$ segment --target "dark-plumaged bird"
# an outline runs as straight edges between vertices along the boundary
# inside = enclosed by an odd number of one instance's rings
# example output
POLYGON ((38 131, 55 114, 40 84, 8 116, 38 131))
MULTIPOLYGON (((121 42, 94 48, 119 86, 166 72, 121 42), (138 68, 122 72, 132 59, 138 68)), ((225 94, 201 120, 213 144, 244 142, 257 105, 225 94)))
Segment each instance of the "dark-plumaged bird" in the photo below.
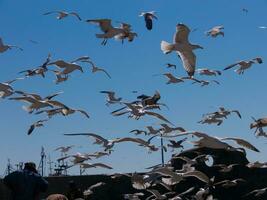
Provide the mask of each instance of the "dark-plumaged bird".
POLYGON ((143 17, 144 17, 146 25, 146 27, 148 30, 152 30, 153 26, 153 19, 158 19, 156 15, 155 16, 155 11, 151 11, 149 12, 143 12, 138 16, 143 17))

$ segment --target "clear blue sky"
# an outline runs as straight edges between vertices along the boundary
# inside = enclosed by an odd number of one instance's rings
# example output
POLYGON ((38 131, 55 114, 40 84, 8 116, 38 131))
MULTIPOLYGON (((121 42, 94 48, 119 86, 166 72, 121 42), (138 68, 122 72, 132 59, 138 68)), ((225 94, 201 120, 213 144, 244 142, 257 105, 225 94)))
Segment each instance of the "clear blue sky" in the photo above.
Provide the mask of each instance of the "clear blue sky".
MULTIPOLYGON (((24 50, 23 52, 14 49, 0 54, 0 83, 19 76, 18 71, 39 66, 50 52, 53 59, 61 58, 69 61, 80 56, 89 55, 96 64, 105 68, 112 76, 111 81, 102 74, 91 74, 90 68, 84 65, 85 73, 74 72, 67 82, 57 85, 53 83, 54 77, 51 73, 44 79, 40 77, 36 77, 14 83, 14 89, 37 93, 44 96, 59 91, 65 91, 57 99, 70 106, 88 111, 91 117, 89 120, 78 114, 67 117, 58 116, 49 121, 43 128, 36 129, 30 137, 26 133, 31 123, 43 117, 28 114, 21 108, 24 103, 5 100, 0 100, 0 123, 1 127, 0 154, 0 174, 4 173, 8 157, 14 164, 20 161, 35 161, 38 165, 41 147, 45 147, 46 152, 54 160, 60 155, 52 150, 58 146, 74 144, 83 148, 76 148, 71 152, 93 152, 100 149, 92 144, 92 140, 82 137, 66 137, 62 134, 88 131, 98 133, 108 138, 124 137, 130 136, 128 132, 135 128, 142 128, 147 125, 158 125, 159 121, 146 117, 137 121, 129 119, 125 116, 113 117, 109 113, 118 106, 105 107, 105 96, 98 92, 102 90, 113 90, 126 101, 134 100, 137 94, 132 94, 131 90, 136 90, 141 94, 153 94, 155 90, 159 90, 162 96, 161 102, 167 103, 171 110, 162 109, 161 113, 176 124, 190 130, 198 130, 217 136, 234 136, 243 138, 248 140, 260 149, 261 153, 255 153, 248 150, 248 158, 253 161, 258 160, 265 160, 267 151, 264 138, 256 139, 249 127, 251 116, 260 117, 266 116, 266 105, 267 95, 265 91, 266 84, 267 30, 259 29, 258 26, 267 26, 267 0, 252 1, 248 0, 223 1, 205 0, 200 1, 194 0, 179 1, 175 0, 118 0, 114 1, 100 0, 79 0, 71 1, 63 0, 29 1, 0 0, 0 13, 1 25, 0 36, 5 43, 21 46, 24 50), (215 69, 222 69, 226 66, 241 59, 250 59, 260 55, 265 62, 261 65, 255 65, 241 76, 237 75, 233 70, 226 71, 218 80, 222 85, 211 85, 203 88, 189 83, 177 85, 165 85, 166 79, 160 76, 155 77, 151 75, 170 71, 179 76, 185 75, 180 61, 175 54, 165 55, 160 51, 160 41, 165 40, 171 42, 175 29, 176 23, 184 23, 192 29, 197 28, 190 36, 190 41, 203 46, 205 50, 196 50, 197 66, 215 69), (134 31, 138 33, 138 37, 131 43, 126 42, 122 45, 119 41, 110 40, 106 46, 100 46, 101 40, 95 38, 95 34, 100 32, 99 28, 85 22, 81 22, 72 17, 61 20, 57 20, 54 15, 42 16, 43 13, 54 10, 77 11, 83 19, 110 18, 115 21, 123 21, 131 24, 134 31), (238 109, 243 116, 242 121, 233 115, 220 126, 210 125, 201 125, 197 123, 201 118, 202 114, 216 110, 219 105, 231 109, 238 109), (138 16, 141 11, 150 11, 155 9, 159 19, 154 24, 154 30, 146 31, 143 19, 138 16), (217 25, 224 25, 225 37, 211 38, 206 36, 204 32, 217 25), (178 64, 177 70, 164 68, 167 62, 178 64), (243 12, 242 7, 250 10, 247 14, 243 12), (38 41, 37 45, 28 40, 38 41)), ((156 164, 160 162, 160 152, 148 154, 145 149, 129 143, 117 145, 113 154, 109 157, 97 160, 113 166, 114 170, 88 170, 88 173, 102 173, 143 171, 145 167, 156 164)), ((77 173, 77 167, 70 172, 77 173)), ((159 144, 159 139, 153 141, 159 144)), ((167 159, 171 156, 168 152, 167 159)))

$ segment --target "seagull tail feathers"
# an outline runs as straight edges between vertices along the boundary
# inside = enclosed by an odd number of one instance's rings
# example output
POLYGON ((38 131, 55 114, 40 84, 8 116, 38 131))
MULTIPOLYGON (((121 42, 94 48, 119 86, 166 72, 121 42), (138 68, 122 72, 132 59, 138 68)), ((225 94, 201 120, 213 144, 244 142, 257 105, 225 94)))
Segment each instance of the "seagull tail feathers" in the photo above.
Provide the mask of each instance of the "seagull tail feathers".
POLYGON ((174 49, 174 45, 169 43, 165 41, 162 41, 161 44, 161 49, 165 55, 166 54, 171 53, 174 49))

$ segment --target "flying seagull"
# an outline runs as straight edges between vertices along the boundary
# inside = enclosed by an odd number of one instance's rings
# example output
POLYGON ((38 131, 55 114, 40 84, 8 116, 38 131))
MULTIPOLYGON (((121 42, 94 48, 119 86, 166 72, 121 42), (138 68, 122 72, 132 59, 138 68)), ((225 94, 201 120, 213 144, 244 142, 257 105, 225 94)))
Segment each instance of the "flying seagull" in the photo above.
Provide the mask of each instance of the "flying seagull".
POLYGON ((86 20, 86 22, 93 23, 99 25, 101 30, 102 31, 105 33, 101 34, 96 34, 97 39, 98 38, 102 38, 104 39, 101 44, 104 45, 108 44, 107 43, 107 40, 111 38, 115 37, 115 36, 125 32, 124 29, 115 27, 112 26, 111 21, 113 20, 109 19, 88 19, 90 20, 86 20))
POLYGON ((222 26, 216 26, 214 27, 208 31, 206 33, 207 36, 216 37, 220 35, 222 35, 224 38, 224 32, 222 30, 225 28, 222 26))
POLYGON ((163 41, 161 43, 161 49, 165 55, 166 54, 173 52, 171 51, 176 51, 179 57, 181 58, 183 65, 184 68, 188 74, 189 77, 193 77, 193 76, 195 72, 196 61, 196 57, 194 53, 192 51, 199 48, 202 49, 204 48, 199 45, 195 45, 190 43, 188 39, 190 31, 190 30, 186 25, 178 23, 176 27, 176 32, 174 35, 173 44, 167 43, 169 42, 163 41))
POLYGON ((151 11, 149 12, 143 12, 138 16, 143 17, 144 17, 146 25, 146 27, 148 30, 152 30, 153 24, 153 19, 157 19, 156 20, 158 19, 156 15, 155 16, 155 11, 151 11))
POLYGON ((64 18, 69 16, 73 16, 77 18, 77 19, 81 21, 82 20, 79 15, 75 12, 71 12, 59 11, 53 11, 45 13, 42 15, 47 15, 56 13, 59 15, 56 17, 59 21, 60 20, 64 18))
POLYGON ((19 50, 23 51, 23 49, 15 45, 5 45, 2 40, 2 38, 0 38, 0 53, 2 53, 10 49, 15 48, 19 49, 19 50))
POLYGON ((96 66, 92 61, 88 60, 89 61, 83 61, 81 62, 86 62, 91 64, 92 68, 91 71, 92 73, 101 72, 105 73, 108 77, 109 78, 111 79, 111 77, 109 73, 104 69, 96 66))
POLYGON ((251 64, 259 63, 257 64, 262 64, 263 62, 262 58, 258 57, 255 58, 251 60, 247 60, 249 61, 243 60, 238 62, 230 65, 223 69, 226 70, 230 69, 236 66, 240 67, 234 71, 239 74, 240 76, 240 74, 244 74, 244 71, 248 69, 253 65, 251 64))

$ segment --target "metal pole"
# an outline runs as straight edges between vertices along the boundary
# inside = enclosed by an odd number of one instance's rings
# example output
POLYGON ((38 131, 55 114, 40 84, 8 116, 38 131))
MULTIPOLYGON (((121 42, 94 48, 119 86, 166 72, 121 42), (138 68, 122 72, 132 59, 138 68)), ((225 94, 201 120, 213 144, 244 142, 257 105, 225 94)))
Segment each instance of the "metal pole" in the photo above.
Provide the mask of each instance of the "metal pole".
POLYGON ((162 133, 161 135, 161 152, 162 164, 163 168, 164 166, 164 153, 163 142, 162 133))

